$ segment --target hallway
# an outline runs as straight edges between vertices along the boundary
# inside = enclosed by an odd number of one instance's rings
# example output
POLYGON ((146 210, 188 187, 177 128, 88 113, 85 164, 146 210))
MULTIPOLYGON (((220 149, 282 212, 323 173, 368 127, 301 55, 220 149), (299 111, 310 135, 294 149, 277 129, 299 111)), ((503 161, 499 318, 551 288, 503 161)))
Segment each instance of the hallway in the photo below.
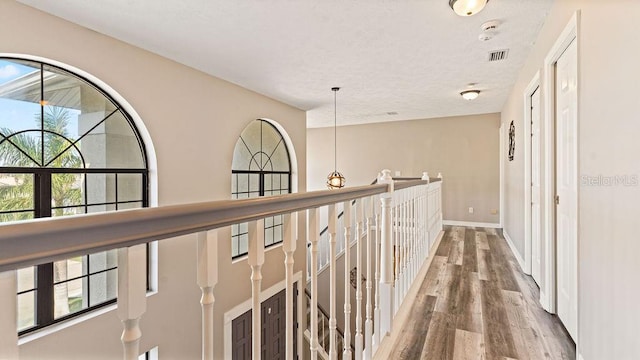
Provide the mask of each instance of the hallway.
POLYGON ((497 230, 484 228, 445 227, 445 233, 421 287, 409 317, 412 321, 405 324, 390 357, 394 359, 470 359, 575 359, 575 346, 557 317, 544 311, 538 303, 539 291, 532 278, 522 272, 507 243, 497 230))

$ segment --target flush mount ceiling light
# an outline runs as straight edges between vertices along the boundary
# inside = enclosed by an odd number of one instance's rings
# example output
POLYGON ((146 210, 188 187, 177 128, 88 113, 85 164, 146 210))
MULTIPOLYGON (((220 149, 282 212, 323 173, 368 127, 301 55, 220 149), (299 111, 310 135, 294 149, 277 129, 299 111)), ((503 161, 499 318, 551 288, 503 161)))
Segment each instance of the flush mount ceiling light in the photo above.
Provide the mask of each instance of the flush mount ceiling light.
POLYGON ((465 90, 467 91, 462 91, 460 94, 464 99, 469 100, 473 100, 477 98, 479 96, 480 92, 479 90, 465 90))
POLYGON ((461 16, 470 16, 474 15, 482 10, 485 6, 488 0, 449 0, 449 6, 453 9, 455 13, 461 16))
POLYGON ((339 189, 345 186, 346 179, 341 173, 337 171, 337 92, 341 89, 338 87, 334 87, 331 89, 334 93, 334 171, 327 176, 327 185, 328 189, 339 189))

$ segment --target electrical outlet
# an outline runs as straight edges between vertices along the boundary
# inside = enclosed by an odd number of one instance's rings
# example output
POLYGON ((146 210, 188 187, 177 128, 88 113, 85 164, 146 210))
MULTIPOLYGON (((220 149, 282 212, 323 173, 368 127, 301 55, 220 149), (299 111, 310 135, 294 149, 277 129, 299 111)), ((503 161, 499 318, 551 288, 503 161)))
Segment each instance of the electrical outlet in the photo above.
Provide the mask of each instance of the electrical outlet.
POLYGON ((400 177, 401 175, 401 171, 396 170, 395 173, 394 177, 395 176, 396 177, 400 177))
POLYGON ((473 214, 474 212, 474 208, 473 207, 469 207, 468 211, 469 211, 470 214, 473 214))

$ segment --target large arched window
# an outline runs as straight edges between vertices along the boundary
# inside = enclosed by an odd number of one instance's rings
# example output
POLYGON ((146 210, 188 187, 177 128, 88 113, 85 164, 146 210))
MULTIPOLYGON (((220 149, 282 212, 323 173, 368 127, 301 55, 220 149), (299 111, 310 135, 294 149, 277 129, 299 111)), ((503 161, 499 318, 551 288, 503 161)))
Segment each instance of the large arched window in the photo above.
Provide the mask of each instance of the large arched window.
MULTIPOLYGON (((22 59, 0 58, 0 222, 110 211, 148 206, 148 172, 144 146, 131 118, 117 102, 90 82, 73 73, 53 65, 22 59)), ((115 250, 92 254, 18 270, 18 331, 24 333, 63 320, 115 301, 117 282, 117 258, 115 250)))
MULTIPOLYGON (((289 153, 282 134, 270 123, 266 120, 258 119, 249 124, 243 131, 235 146, 232 167, 232 199, 238 199, 285 194, 291 192, 291 165, 289 153)), ((234 258, 245 255, 248 250, 248 233, 247 224, 232 225, 232 254, 234 258)), ((265 219, 265 248, 282 242, 282 215, 265 219)))

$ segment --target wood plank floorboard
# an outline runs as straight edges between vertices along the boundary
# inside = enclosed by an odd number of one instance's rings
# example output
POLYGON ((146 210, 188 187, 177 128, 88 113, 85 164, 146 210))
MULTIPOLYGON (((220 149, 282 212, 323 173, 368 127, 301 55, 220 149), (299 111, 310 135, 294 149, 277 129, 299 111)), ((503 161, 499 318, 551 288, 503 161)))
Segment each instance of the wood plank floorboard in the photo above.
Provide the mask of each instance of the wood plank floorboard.
POLYGON ((430 267, 422 281, 417 299, 410 311, 410 319, 404 326, 391 354, 390 359, 432 359, 436 360, 497 359, 523 360, 552 359, 575 359, 575 345, 557 317, 544 311, 539 304, 539 290, 533 279, 523 273, 504 238, 500 229, 474 228, 448 226, 430 267))

